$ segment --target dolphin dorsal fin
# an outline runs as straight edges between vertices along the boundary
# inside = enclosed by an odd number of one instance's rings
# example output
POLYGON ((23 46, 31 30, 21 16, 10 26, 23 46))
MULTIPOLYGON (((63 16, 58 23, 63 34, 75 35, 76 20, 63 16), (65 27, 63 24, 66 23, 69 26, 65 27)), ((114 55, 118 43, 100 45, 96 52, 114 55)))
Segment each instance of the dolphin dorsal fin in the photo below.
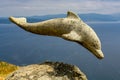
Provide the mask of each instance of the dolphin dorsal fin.
POLYGON ((76 14, 70 11, 68 11, 67 14, 67 18, 79 19, 80 20, 79 16, 76 14))

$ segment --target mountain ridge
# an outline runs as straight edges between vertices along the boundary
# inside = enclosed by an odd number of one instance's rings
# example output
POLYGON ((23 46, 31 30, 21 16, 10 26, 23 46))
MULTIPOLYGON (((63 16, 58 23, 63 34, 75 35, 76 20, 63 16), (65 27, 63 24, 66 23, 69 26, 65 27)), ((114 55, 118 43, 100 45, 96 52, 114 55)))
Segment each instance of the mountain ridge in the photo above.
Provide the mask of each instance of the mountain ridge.
MULTIPOLYGON (((111 15, 103 14, 89 13, 87 14, 78 14, 83 21, 88 22, 95 22, 95 21, 99 22, 103 21, 101 22, 107 22, 110 21, 108 22, 113 21, 120 21, 120 17, 119 14, 111 15)), ((51 15, 45 15, 41 16, 37 15, 33 16, 23 16, 27 18, 28 22, 38 22, 50 19, 55 18, 63 18, 67 16, 66 14, 55 14, 51 15)), ((5 24, 9 24, 12 22, 10 22, 8 17, 0 17, 0 24, 3 24, 1 23, 5 24)))

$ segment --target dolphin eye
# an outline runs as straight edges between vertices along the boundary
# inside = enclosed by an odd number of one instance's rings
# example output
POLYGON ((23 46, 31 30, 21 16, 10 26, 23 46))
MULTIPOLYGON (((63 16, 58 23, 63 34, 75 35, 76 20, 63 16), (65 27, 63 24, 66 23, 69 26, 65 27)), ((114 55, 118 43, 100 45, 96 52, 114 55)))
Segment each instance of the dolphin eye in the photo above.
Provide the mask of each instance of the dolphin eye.
POLYGON ((92 47, 96 49, 100 49, 100 45, 99 47, 98 43, 95 43, 91 44, 92 47))

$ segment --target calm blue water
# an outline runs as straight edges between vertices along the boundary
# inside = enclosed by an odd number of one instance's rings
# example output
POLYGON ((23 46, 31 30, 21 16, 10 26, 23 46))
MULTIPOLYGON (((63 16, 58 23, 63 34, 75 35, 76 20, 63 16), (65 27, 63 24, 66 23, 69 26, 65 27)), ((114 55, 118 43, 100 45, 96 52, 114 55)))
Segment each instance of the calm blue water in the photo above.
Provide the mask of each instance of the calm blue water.
POLYGON ((13 24, 0 24, 0 60, 2 61, 6 61, 13 64, 20 65, 25 65, 29 64, 40 63, 47 60, 52 61, 61 61, 79 66, 79 67, 87 76, 89 80, 120 80, 120 56, 120 23, 88 23, 96 32, 100 38, 102 43, 102 47, 105 57, 103 60, 99 60, 95 57, 89 52, 78 44, 76 43, 67 41, 60 38, 55 37, 43 36, 38 35, 30 33, 25 31, 13 24))

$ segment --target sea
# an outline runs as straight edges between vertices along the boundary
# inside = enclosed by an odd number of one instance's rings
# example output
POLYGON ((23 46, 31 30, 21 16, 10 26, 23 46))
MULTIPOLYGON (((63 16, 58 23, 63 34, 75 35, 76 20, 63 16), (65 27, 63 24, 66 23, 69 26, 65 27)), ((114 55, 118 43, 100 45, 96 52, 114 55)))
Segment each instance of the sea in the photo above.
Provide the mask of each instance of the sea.
POLYGON ((71 64, 75 65, 79 67, 81 71, 85 73, 88 79, 89 80, 120 80, 120 22, 86 22, 87 24, 93 28, 99 37, 101 41, 102 46, 102 50, 104 54, 104 59, 100 60, 96 58, 93 54, 84 48, 80 45, 74 42, 67 41, 61 38, 57 37, 48 36, 38 35, 31 33, 28 32, 20 28, 14 24, 0 24, 0 61, 4 61, 10 63, 20 66, 23 66, 31 64, 38 64, 45 61, 57 61, 71 64))

